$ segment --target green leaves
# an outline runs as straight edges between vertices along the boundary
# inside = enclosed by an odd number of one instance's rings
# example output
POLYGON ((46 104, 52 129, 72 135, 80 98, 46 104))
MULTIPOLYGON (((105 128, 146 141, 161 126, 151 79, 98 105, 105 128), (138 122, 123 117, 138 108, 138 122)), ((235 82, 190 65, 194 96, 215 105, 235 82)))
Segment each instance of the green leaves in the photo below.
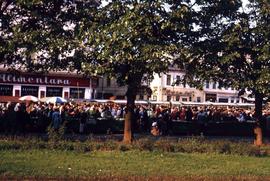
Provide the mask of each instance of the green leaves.
POLYGON ((241 10, 240 1, 200 1, 196 16, 193 18, 200 20, 199 22, 193 21, 198 28, 192 30, 190 34, 193 39, 198 41, 189 41, 190 52, 191 50, 190 57, 193 61, 187 65, 187 72, 192 75, 196 75, 204 80, 211 79, 216 79, 221 81, 226 86, 231 86, 240 90, 243 89, 253 90, 253 93, 257 92, 262 93, 266 96, 269 95, 270 56, 269 49, 269 6, 270 6, 269 2, 261 0, 256 0, 249 4, 249 10, 245 11, 241 10))
POLYGON ((94 30, 95 34, 93 39, 90 32, 88 37, 94 50, 92 55, 93 59, 87 63, 97 67, 116 78, 122 84, 131 84, 135 83, 140 86, 142 77, 145 76, 151 79, 154 72, 164 72, 168 69, 169 61, 168 57, 165 55, 171 55, 176 51, 175 44, 172 44, 172 39, 168 37, 168 33, 171 29, 170 15, 164 8, 165 2, 155 0, 157 1, 113 1, 106 6, 101 8, 96 16, 100 18, 98 23, 94 30))
POLYGON ((81 42, 81 33, 77 33, 86 27, 84 16, 88 17, 87 23, 89 23, 92 15, 95 11, 95 2, 77 2, 75 6, 74 2, 61 0, 53 1, 33 1, 21 0, 19 1, 6 1, 7 7, 1 5, 0 17, 0 21, 5 23, 0 25, 1 38, 4 43, 0 45, 0 50, 1 64, 6 64, 10 67, 21 67, 28 70, 39 71, 45 71, 61 69, 70 70, 74 69, 74 65, 79 61, 71 58, 78 58, 79 54, 79 46, 81 42), (69 54, 73 51, 76 57, 69 54), (87 7, 88 11, 82 9, 87 7), (77 7, 81 8, 80 10, 75 8, 77 7), (3 37, 8 37, 3 39, 3 37))

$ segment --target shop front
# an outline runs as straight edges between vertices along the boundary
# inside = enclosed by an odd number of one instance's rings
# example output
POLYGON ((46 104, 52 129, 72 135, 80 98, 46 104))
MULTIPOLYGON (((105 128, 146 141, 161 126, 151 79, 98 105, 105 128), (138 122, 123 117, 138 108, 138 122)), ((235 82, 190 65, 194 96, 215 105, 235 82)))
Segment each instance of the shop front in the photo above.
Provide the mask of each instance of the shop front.
POLYGON ((0 96, 14 96, 18 97, 27 95, 31 95, 35 96, 39 98, 57 96, 66 98, 79 99, 91 99, 93 94, 93 90, 95 85, 91 85, 91 81, 90 78, 83 77, 77 74, 64 73, 56 74, 48 74, 44 75, 38 74, 30 74, 26 73, 14 74, 7 72, 0 72, 0 96))

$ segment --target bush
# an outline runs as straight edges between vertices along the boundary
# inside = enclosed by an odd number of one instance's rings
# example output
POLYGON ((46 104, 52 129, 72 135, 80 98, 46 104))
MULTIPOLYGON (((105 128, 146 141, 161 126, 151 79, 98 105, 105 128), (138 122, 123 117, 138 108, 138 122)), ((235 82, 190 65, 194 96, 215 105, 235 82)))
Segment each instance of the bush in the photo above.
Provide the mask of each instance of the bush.
POLYGON ((146 138, 142 138, 144 139, 140 139, 134 142, 133 146, 138 149, 142 151, 153 151, 154 149, 154 141, 146 138))
POLYGON ((59 130, 55 130, 50 124, 47 129, 48 139, 51 142, 58 142, 62 140, 64 140, 64 136, 66 128, 66 126, 67 122, 65 122, 60 126, 59 130))
POLYGON ((263 152, 260 151, 262 150, 258 147, 252 146, 254 145, 244 144, 233 144, 231 148, 232 155, 233 154, 241 155, 254 156, 263 156, 263 152))
POLYGON ((117 150, 118 146, 118 143, 115 141, 106 141, 104 142, 103 143, 103 149, 101 150, 108 151, 117 150))
POLYGON ((118 149, 120 151, 124 151, 122 152, 127 151, 131 149, 130 146, 129 146, 125 144, 119 144, 118 149))
POLYGON ((167 140, 160 140, 156 142, 155 141, 154 147, 159 150, 161 151, 168 152, 175 152, 176 150, 176 145, 178 144, 171 142, 173 141, 167 140))
POLYGON ((43 139, 31 138, 27 138, 17 137, 15 138, 5 138, 0 139, 0 150, 19 150, 42 149, 53 149, 66 151, 87 152, 98 150, 105 151, 111 151, 115 150, 124 151, 134 150, 135 149, 143 151, 152 151, 171 152, 194 153, 205 153, 232 154, 250 156, 266 156, 270 155, 270 146, 258 147, 253 146, 251 143, 241 142, 235 142, 227 140, 207 140, 201 137, 183 138, 176 141, 169 140, 160 138, 157 139, 152 137, 148 138, 139 139, 135 141, 131 145, 127 145, 117 141, 111 140, 105 141, 95 140, 92 136, 91 139, 81 140, 75 140, 53 139, 51 138, 47 141, 43 139))
POLYGON ((207 144, 207 142, 205 142, 205 139, 201 137, 190 137, 192 138, 180 139, 178 141, 177 150, 182 151, 180 152, 195 153, 207 153, 212 151, 210 151, 211 149, 210 144, 207 144))
POLYGON ((75 151, 83 153, 92 151, 92 147, 86 143, 76 142, 75 145, 74 149, 75 151))

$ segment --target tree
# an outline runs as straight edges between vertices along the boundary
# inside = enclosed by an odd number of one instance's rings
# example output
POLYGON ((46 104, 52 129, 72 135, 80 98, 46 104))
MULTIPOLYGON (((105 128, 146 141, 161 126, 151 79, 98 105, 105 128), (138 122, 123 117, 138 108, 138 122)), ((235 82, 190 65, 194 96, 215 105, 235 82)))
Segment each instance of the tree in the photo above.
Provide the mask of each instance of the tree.
POLYGON ((262 108, 263 98, 269 96, 270 78, 270 46, 269 42, 270 14, 270 3, 265 0, 250 0, 248 8, 242 7, 241 2, 236 0, 230 1, 199 1, 198 6, 198 14, 195 18, 197 21, 197 27, 191 34, 196 41, 192 41, 189 46, 191 51, 189 53, 190 60, 186 67, 188 73, 187 78, 192 79, 195 77, 203 81, 211 79, 219 82, 220 86, 226 86, 235 88, 240 91, 239 94, 243 93, 247 90, 252 92, 255 97, 255 116, 257 123, 254 130, 257 135, 256 145, 262 145, 262 139, 261 123, 262 115, 262 108))
MULTIPOLYGON (((166 72, 172 60, 172 53, 177 49, 174 43, 174 38, 176 33, 173 29, 174 26, 171 22, 170 12, 165 9, 167 5, 165 1, 157 0, 117 0, 107 4, 106 6, 100 8, 98 13, 99 21, 90 31, 86 32, 86 41, 85 46, 88 50, 84 64, 84 68, 85 72, 95 72, 98 74, 106 74, 116 79, 119 85, 127 85, 127 93, 126 91, 127 102, 124 133, 124 142, 129 144, 132 140, 132 120, 134 111, 136 94, 143 80, 151 80, 153 77, 153 73, 157 73, 166 72)), ((180 12, 179 16, 186 17, 187 12, 180 12)))
POLYGON ((80 70, 81 63, 79 58, 82 53, 80 46, 83 41, 81 38, 81 32, 89 27, 95 13, 96 7, 100 4, 95 1, 53 0, 54 1, 46 0, 27 1, 25 0, 16 1, 10 0, 1 0, 0 5, 0 64, 4 65, 9 68, 12 68, 16 70, 21 69, 28 71, 45 71, 62 69, 72 71, 76 69, 80 70))

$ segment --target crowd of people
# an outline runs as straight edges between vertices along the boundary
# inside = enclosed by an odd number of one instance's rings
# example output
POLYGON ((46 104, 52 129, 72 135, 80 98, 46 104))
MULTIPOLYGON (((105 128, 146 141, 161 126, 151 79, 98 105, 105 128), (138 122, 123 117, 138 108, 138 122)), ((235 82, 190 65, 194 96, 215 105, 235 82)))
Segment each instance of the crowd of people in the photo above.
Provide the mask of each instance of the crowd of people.
MULTIPOLYGON (((125 115, 126 109, 125 105, 116 104, 84 103, 72 103, 58 104, 34 103, 29 102, 27 103, 0 103, 0 131, 9 134, 23 134, 27 131, 35 130, 38 131, 44 131, 49 126, 50 126, 57 131, 64 122, 68 123, 72 121, 75 122, 79 133, 84 133, 88 123, 95 123, 101 119, 108 120, 116 120, 123 121, 125 115)), ((200 130, 206 123, 215 122, 254 122, 254 114, 255 112, 253 108, 226 107, 206 106, 184 106, 146 105, 136 105, 134 110, 133 129, 139 132, 151 133, 155 135, 168 135, 174 126, 173 122, 188 122, 197 124, 200 130)), ((266 128, 270 131, 270 109, 263 109, 263 121, 266 128)))

